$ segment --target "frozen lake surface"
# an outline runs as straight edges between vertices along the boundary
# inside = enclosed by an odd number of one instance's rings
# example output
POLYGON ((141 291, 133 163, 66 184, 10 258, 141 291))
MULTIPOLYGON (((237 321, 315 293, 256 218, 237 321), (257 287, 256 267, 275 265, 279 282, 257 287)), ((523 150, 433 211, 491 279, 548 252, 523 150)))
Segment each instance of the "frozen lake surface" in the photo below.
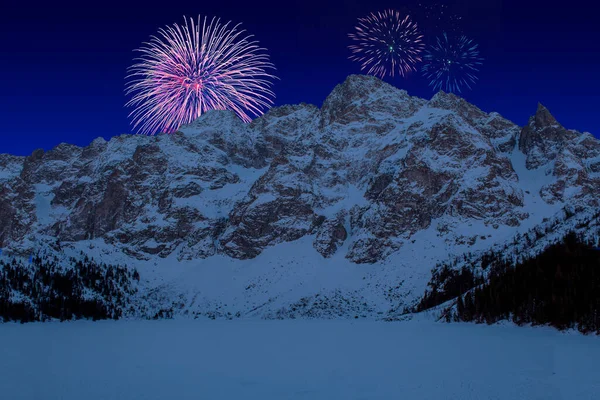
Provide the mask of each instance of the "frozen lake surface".
POLYGON ((489 326, 466 324, 446 324, 418 321, 399 322, 298 320, 273 321, 255 320, 214 321, 206 320, 162 320, 158 321, 118 321, 18 324, 0 324, 0 398, 13 400, 52 399, 75 400, 142 399, 178 400, 189 399, 254 399, 261 400, 306 399, 317 400, 436 399, 478 400, 493 399, 598 399, 600 394, 600 337, 561 333, 549 328, 520 328, 512 326, 489 326))

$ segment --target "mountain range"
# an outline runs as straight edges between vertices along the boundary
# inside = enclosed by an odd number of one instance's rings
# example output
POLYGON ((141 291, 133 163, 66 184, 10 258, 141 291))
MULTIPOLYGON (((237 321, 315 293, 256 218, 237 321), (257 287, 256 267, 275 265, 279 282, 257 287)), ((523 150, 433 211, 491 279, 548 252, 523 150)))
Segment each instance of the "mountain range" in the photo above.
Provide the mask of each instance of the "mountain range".
POLYGON ((131 298, 130 316, 151 316, 166 310, 172 314, 218 317, 253 316, 268 318, 322 317, 353 317, 394 318, 419 301, 437 264, 476 265, 484 253, 496 250, 515 258, 536 252, 573 230, 597 239, 600 231, 597 222, 600 193, 600 142, 590 134, 564 128, 541 103, 524 128, 493 112, 488 114, 456 95, 439 92, 430 100, 414 97, 374 77, 353 74, 333 89, 320 108, 309 104, 278 106, 247 125, 229 111, 210 111, 172 135, 121 135, 106 141, 100 137, 84 148, 63 143, 49 151, 37 150, 27 157, 0 154, 0 245, 4 257, 27 257, 41 249, 68 257, 83 252, 100 261, 135 266, 141 277, 137 293, 131 298))

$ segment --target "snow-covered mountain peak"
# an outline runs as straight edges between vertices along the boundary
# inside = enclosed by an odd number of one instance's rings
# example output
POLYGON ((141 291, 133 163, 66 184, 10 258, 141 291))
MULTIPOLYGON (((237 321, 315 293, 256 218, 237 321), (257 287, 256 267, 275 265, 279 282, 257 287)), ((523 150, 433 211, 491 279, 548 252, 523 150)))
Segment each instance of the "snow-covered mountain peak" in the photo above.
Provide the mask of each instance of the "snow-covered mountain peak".
POLYGON ((418 98, 409 96, 407 92, 396 88, 372 76, 358 75, 350 75, 343 83, 336 86, 324 102, 321 111, 321 127, 334 124, 347 125, 358 122, 367 123, 373 123, 390 117, 401 118, 406 118, 414 114, 418 109, 424 105, 425 101, 418 98))
POLYGON ((542 104, 538 104, 537 112, 529 119, 529 123, 522 129, 519 138, 519 147, 522 152, 527 155, 527 169, 535 169, 554 161, 561 157, 568 156, 572 146, 578 146, 578 142, 581 135, 579 132, 565 129, 542 104))
POLYGON ((450 107, 450 106, 460 102, 463 99, 453 93, 449 93, 441 90, 434 94, 429 102, 430 105, 436 107, 445 109, 450 107))
POLYGON ((212 129, 219 127, 224 129, 243 130, 245 125, 241 119, 231 110, 208 110, 190 124, 182 126, 179 130, 189 131, 194 129, 199 130, 206 128, 212 129))
POLYGON ((577 201, 592 205, 600 187, 600 146, 595 138, 564 130, 542 106, 523 130, 497 113, 487 113, 454 94, 439 92, 429 101, 414 97, 374 77, 354 74, 333 89, 321 108, 306 104, 278 106, 246 125, 231 111, 210 111, 172 135, 121 135, 108 141, 98 138, 85 148, 63 144, 47 152, 37 151, 24 158, 0 155, 4 229, 0 232, 0 245, 29 250, 37 239, 50 238, 72 243, 97 237, 138 258, 173 256, 180 260, 221 255, 243 259, 252 258, 281 243, 312 237, 314 249, 325 257, 341 256, 358 263, 378 262, 408 246, 416 235, 442 228, 446 243, 470 243, 470 237, 504 226, 506 231, 534 223, 568 202, 577 201))
POLYGON ((531 120, 530 119, 530 124, 534 124, 536 128, 555 127, 562 127, 546 107, 540 103, 539 103, 535 114, 531 120))

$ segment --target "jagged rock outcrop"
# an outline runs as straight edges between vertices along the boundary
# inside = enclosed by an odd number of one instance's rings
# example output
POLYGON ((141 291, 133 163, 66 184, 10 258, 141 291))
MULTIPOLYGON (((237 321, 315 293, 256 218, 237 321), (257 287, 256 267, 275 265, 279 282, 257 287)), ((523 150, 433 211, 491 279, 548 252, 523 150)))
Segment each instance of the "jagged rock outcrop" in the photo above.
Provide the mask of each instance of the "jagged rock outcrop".
POLYGON ((323 217, 318 223, 319 226, 317 232, 313 245, 316 250, 322 255, 327 258, 332 256, 346 240, 348 237, 348 233, 345 226, 345 222, 348 212, 342 211, 332 218, 326 219, 323 217))
POLYGON ((219 254, 241 259, 255 258, 269 247, 311 235, 315 251, 328 259, 343 249, 345 257, 356 263, 374 263, 401 249, 419 233, 434 227, 456 243, 471 242, 458 228, 474 224, 515 228, 534 216, 537 198, 548 205, 577 202, 596 206, 600 193, 600 142, 592 136, 564 129, 542 105, 523 130, 495 112, 488 114, 455 95, 439 92, 429 101, 414 97, 373 77, 353 75, 335 88, 320 108, 305 104, 277 107, 246 125, 230 111, 210 111, 172 135, 147 136, 121 135, 108 141, 98 138, 85 148, 63 144, 49 151, 37 150, 26 158, 0 154, 0 245, 26 254, 40 241, 75 242, 99 238, 137 259, 174 256, 180 259, 204 258, 219 254), (532 195, 528 179, 539 170, 543 185, 532 195))
POLYGON ((562 127, 550 113, 548 109, 539 103, 536 114, 530 118, 528 125, 522 129, 519 140, 519 147, 523 153, 527 155, 526 165, 528 169, 534 169, 546 164, 556 158, 564 148, 568 142, 574 140, 579 135, 575 132, 569 131, 562 127))
POLYGON ((553 179, 541 188, 540 195, 547 203, 564 202, 570 199, 579 199, 589 206, 599 206, 597 194, 600 187, 600 142, 591 135, 565 129, 551 114, 547 108, 539 104, 536 114, 530 118, 528 125, 522 129, 519 140, 519 148, 526 156, 526 168, 531 169, 544 168, 546 175, 552 175, 553 179))

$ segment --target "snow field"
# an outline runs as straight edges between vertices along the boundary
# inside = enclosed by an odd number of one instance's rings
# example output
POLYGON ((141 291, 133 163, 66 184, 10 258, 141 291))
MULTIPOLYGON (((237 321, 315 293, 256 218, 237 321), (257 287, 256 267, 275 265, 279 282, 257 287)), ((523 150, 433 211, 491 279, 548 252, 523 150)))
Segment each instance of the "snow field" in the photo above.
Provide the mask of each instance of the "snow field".
POLYGON ((496 399, 596 399, 600 389, 600 375, 595 365, 600 356, 600 342, 598 338, 558 332, 550 328, 522 328, 506 325, 443 324, 424 321, 397 322, 300 320, 268 321, 253 319, 227 321, 177 319, 153 321, 117 321, 0 325, 0 392, 3 399, 19 400, 198 399, 294 399, 328 400, 425 399, 496 399))

